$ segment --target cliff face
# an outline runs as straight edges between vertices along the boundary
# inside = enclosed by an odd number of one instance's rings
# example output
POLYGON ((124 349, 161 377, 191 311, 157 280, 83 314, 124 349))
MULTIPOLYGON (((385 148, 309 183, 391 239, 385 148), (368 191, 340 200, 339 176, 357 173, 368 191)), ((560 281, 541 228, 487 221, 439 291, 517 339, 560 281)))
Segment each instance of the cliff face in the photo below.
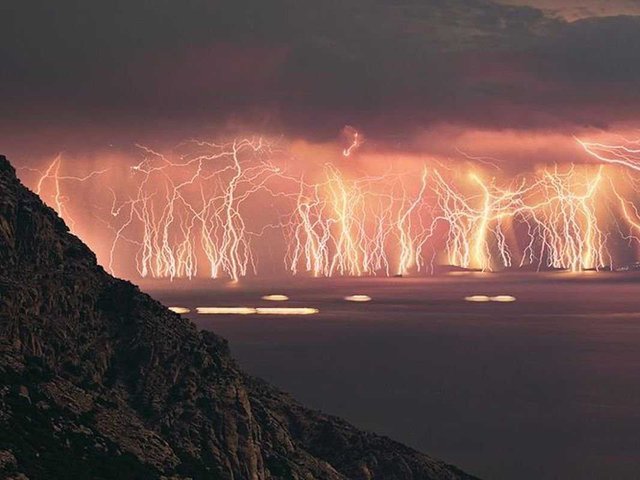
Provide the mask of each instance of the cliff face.
POLYGON ((11 165, 0 155, 0 477, 40 479, 166 478, 223 479, 469 479, 465 473, 388 439, 359 431, 342 420, 303 408, 286 395, 240 371, 230 357, 225 341, 209 332, 200 332, 187 320, 171 312, 130 283, 110 277, 97 263, 94 255, 38 197, 20 184, 11 165))

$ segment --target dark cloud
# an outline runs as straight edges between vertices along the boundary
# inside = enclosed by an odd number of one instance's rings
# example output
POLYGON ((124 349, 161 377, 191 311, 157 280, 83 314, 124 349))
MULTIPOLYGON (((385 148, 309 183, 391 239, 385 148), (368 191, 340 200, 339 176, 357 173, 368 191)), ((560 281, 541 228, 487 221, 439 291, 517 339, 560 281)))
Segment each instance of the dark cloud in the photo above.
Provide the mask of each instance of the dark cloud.
POLYGON ((605 16, 630 15, 640 15, 640 3, 636 0, 498 0, 499 2, 512 5, 524 5, 542 9, 549 15, 560 16, 569 20, 574 20, 583 18, 605 16))
POLYGON ((21 128, 54 122, 92 124, 135 131, 159 125, 215 125, 248 124, 258 128, 316 138, 334 135, 345 124, 357 125, 382 137, 403 134, 443 122, 483 128, 571 128, 578 125, 606 126, 614 121, 633 119, 639 112, 640 65, 633 60, 640 45, 640 22, 637 17, 594 18, 570 23, 531 7, 503 5, 486 0, 272 0, 120 0, 109 2, 70 0, 46 1, 5 2, 0 11, 4 26, 0 31, 0 86, 6 118, 21 128))

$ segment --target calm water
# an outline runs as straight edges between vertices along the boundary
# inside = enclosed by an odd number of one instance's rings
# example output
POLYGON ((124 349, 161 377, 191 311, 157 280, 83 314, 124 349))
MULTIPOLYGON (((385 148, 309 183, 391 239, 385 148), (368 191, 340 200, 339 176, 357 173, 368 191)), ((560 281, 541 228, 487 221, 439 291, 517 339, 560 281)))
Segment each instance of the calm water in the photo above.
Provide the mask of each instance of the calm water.
POLYGON ((305 317, 223 316, 188 315, 200 326, 228 338, 233 354, 245 369, 291 393, 305 405, 343 417, 361 428, 387 435, 487 479, 640 479, 640 277, 631 274, 587 275, 550 274, 528 275, 505 274, 501 275, 466 275, 429 278, 302 280, 226 287, 216 283, 204 288, 174 284, 171 291, 150 286, 146 289, 169 306, 309 306, 319 308, 320 314, 305 317), (463 297, 476 294, 517 296, 517 302, 508 304, 464 302, 463 297), (292 300, 278 304, 260 300, 261 295, 282 292, 292 300), (362 293, 374 298, 370 303, 349 303, 342 300, 343 296, 362 293))

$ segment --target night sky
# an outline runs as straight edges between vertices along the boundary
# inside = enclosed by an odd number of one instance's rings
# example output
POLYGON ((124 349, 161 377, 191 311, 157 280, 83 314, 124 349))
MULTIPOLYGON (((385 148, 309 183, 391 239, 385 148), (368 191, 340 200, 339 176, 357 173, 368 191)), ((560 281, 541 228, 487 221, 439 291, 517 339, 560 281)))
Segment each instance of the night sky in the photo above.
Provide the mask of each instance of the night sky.
POLYGON ((633 131, 640 104, 640 62, 640 15, 639 1, 463 0, 357 0, 295 1, 291 0, 75 1, 27 1, 4 3, 0 10, 3 26, 0 32, 0 89, 2 100, 0 139, 4 152, 24 161, 30 155, 53 155, 58 151, 143 141, 151 143, 251 131, 322 143, 337 138, 345 124, 361 129, 379 148, 422 149, 451 139, 483 154, 501 154, 511 143, 520 149, 507 149, 513 160, 532 143, 549 144, 549 139, 602 130, 633 131), (479 133, 482 138, 466 142, 462 139, 479 133))

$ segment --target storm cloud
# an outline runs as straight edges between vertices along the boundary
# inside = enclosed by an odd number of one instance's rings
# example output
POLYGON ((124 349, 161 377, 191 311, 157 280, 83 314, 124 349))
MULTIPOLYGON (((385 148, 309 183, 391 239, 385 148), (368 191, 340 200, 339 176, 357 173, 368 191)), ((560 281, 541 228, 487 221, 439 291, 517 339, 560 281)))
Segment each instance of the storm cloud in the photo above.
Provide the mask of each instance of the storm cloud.
POLYGON ((315 140, 333 137, 346 124, 358 126, 379 139, 404 137, 442 123, 477 129, 539 129, 568 130, 590 126, 605 128, 616 122, 633 121, 639 113, 640 63, 634 60, 640 47, 640 17, 626 16, 592 17, 570 22, 535 6, 502 4, 485 0, 350 0, 302 1, 218 0, 156 1, 146 0, 27 2, 6 2, 1 9, 0 50, 3 139, 19 130, 58 128, 89 128, 122 129, 140 136, 153 129, 206 125, 220 129, 238 125, 315 140))

